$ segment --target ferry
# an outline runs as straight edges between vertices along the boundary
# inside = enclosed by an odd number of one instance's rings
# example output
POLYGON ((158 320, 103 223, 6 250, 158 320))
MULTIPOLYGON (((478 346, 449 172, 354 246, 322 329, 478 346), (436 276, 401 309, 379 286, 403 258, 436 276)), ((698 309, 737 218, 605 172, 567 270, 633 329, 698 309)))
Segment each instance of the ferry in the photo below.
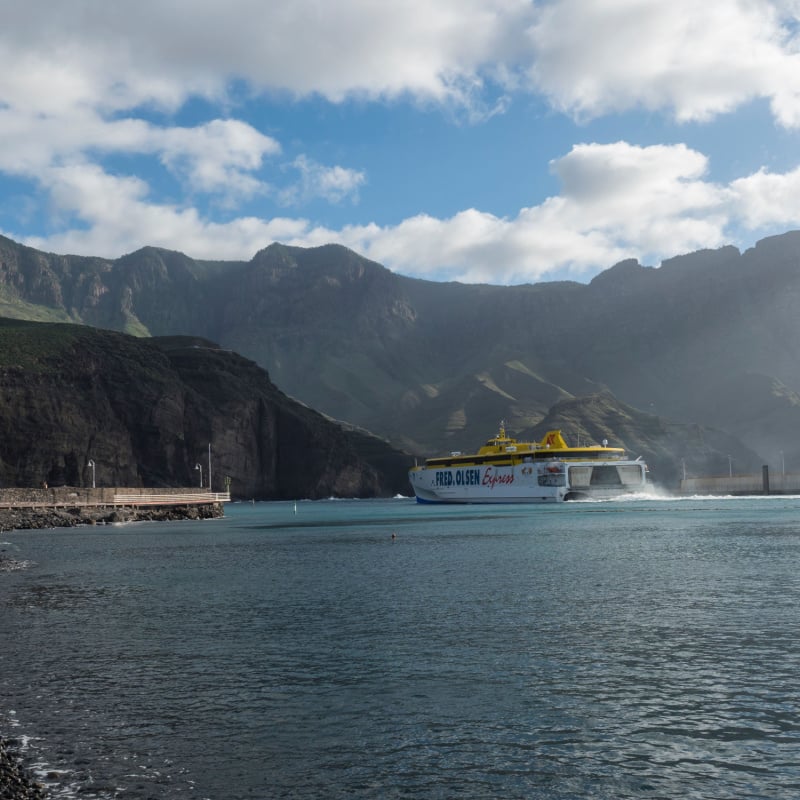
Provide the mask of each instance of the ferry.
POLYGON ((408 475, 418 503, 553 503, 584 499, 608 499, 647 490, 647 467, 641 456, 633 460, 626 458, 624 448, 609 447, 606 439, 601 445, 569 447, 559 430, 549 430, 540 442, 521 442, 506 435, 505 424, 501 423, 498 433, 474 454, 452 453, 448 456, 427 459, 424 465, 412 467, 408 475))

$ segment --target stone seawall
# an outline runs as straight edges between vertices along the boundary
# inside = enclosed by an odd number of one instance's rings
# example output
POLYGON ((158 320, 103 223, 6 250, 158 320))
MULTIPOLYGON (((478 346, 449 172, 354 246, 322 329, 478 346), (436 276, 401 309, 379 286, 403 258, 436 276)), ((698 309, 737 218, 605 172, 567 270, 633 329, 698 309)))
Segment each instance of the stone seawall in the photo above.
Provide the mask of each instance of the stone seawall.
POLYGON ((41 506, 53 506, 74 505, 78 506, 155 504, 168 505, 230 501, 230 496, 226 493, 214 493, 204 488, 184 487, 164 489, 133 487, 113 487, 89 488, 63 486, 51 488, 0 488, 0 507, 41 506))
POLYGON ((115 488, 88 489, 72 487, 32 489, 13 488, 0 490, 0 530, 51 528, 151 520, 158 521, 217 518, 224 516, 223 503, 231 499, 227 493, 213 493, 200 489, 184 488, 169 490, 159 489, 115 488))
POLYGON ((222 503, 213 504, 180 506, 127 508, 128 507, 71 507, 67 506, 56 508, 0 508, 0 530, 69 527, 81 525, 111 524, 138 521, 166 521, 188 519, 205 519, 224 517, 222 503))
POLYGON ((684 478, 680 484, 680 495, 732 495, 739 496, 762 495, 800 495, 800 474, 794 473, 771 472, 765 467, 761 473, 744 475, 692 477, 684 478))

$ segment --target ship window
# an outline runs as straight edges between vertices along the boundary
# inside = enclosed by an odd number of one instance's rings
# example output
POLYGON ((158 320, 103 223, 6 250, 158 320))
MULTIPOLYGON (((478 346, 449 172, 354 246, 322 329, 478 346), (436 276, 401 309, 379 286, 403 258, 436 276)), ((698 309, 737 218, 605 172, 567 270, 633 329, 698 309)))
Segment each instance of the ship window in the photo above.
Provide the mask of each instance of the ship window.
POLYGON ((592 471, 592 467, 575 467, 569 467, 569 482, 571 487, 588 487, 590 483, 592 471))
POLYGON ((642 483, 642 468, 638 465, 626 465, 624 466, 618 466, 617 468, 622 485, 638 485, 642 483))
POLYGON ((591 481, 591 486, 599 486, 603 487, 612 486, 620 486, 622 482, 616 466, 603 465, 593 466, 591 481))
POLYGON ((598 465, 594 466, 569 466, 569 483, 572 488, 629 486, 639 486, 643 481, 643 474, 641 465, 598 465))

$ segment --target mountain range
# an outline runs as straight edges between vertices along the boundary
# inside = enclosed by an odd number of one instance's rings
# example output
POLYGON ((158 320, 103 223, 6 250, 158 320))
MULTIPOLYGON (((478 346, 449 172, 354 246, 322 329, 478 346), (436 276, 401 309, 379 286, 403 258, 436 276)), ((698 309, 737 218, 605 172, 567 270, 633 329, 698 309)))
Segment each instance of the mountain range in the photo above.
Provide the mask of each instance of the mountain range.
POLYGON ((373 432, 402 450, 422 456, 449 450, 469 450, 494 433, 501 418, 516 436, 538 438, 547 427, 562 427, 567 439, 609 440, 647 458, 656 480, 673 486, 682 469, 699 472, 753 471, 763 463, 800 470, 800 366, 796 349, 800 339, 800 232, 763 239, 744 253, 731 246, 679 256, 654 267, 624 260, 587 283, 561 282, 503 286, 438 283, 400 276, 336 244, 307 249, 272 244, 248 261, 204 262, 173 252, 148 247, 116 260, 47 254, 0 237, 0 314, 23 319, 73 322, 145 336, 201 336, 258 363, 282 391, 321 413, 373 432))

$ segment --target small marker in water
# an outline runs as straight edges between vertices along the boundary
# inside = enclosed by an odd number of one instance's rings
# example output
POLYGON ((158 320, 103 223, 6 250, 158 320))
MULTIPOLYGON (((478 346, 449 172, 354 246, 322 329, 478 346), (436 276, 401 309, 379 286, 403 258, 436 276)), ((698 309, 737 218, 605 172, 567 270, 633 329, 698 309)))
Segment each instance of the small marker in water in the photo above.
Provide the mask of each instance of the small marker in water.
POLYGON ((391 535, 391 539, 394 540, 396 539, 396 533, 393 532, 391 535))

